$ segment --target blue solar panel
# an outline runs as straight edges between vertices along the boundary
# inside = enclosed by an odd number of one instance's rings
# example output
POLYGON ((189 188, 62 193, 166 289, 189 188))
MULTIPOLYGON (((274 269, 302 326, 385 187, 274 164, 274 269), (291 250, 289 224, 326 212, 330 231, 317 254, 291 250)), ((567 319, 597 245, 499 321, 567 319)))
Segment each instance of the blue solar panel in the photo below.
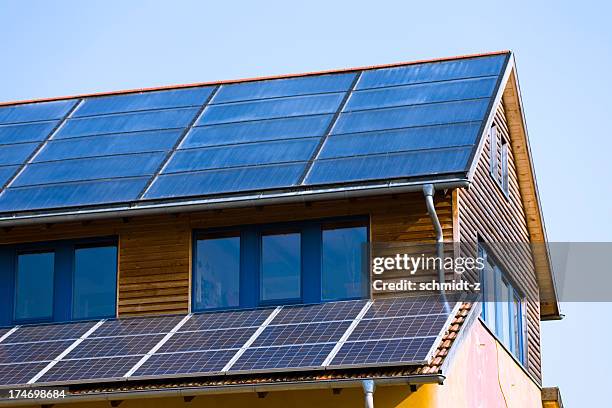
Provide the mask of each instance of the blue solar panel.
POLYGON ((79 159, 58 161, 29 164, 13 184, 12 187, 28 186, 33 185, 102 179, 124 177, 135 177, 147 175, 152 175, 161 163, 165 156, 163 152, 149 153, 79 159))
POLYGON ((39 372, 49 364, 46 362, 29 363, 6 365, 0 365, 0 386, 5 387, 9 385, 22 385, 26 383, 39 372))
POLYGON ((421 337, 437 337, 443 329, 448 317, 445 313, 437 315, 417 316, 400 317, 389 319, 367 319, 361 320, 349 337, 348 341, 354 341, 421 337))
POLYGON ((224 349, 237 349, 243 346, 255 331, 256 327, 251 328, 229 329, 177 333, 168 340, 159 351, 160 353, 171 352, 169 353, 200 351, 224 349))
POLYGON ((257 81, 226 85, 222 86, 213 99, 212 103, 220 103, 244 100, 292 96, 310 94, 345 91, 349 89, 356 76, 355 72, 346 74, 322 75, 261 81, 257 81))
POLYGON ((305 168, 304 162, 296 164, 291 164, 245 167, 241 168, 163 175, 159 176, 145 195, 147 199, 195 196, 200 195, 214 194, 286 187, 296 184, 305 168))
POLYGON ((198 108, 183 108, 179 109, 139 112, 135 113, 116 114, 103 116, 69 119, 54 136, 55 139, 92 135, 127 132, 154 130, 161 129, 182 128, 188 125, 196 115, 198 108))
POLYGON ((461 101, 380 109, 342 113, 332 130, 332 134, 348 133, 422 126, 459 122, 478 121, 483 119, 489 104, 489 99, 480 99, 461 101))
POLYGON ((252 347, 260 347, 317 343, 321 343, 338 342, 351 323, 350 321, 335 321, 337 322, 296 324, 269 326, 264 330, 253 344, 252 347))
POLYGON ((332 302, 311 305, 289 306, 285 306, 278 315, 274 318, 273 323, 278 324, 303 323, 324 322, 334 321, 353 320, 359 313, 366 303, 366 300, 358 300, 354 301, 332 302))
POLYGON ((471 145, 475 144, 482 122, 469 122, 464 123, 401 129, 397 130, 388 130, 330 136, 326 141, 319 155, 319 159, 324 159, 409 151, 471 145))
POLYGON ((355 89, 361 89, 390 86, 424 82, 440 81, 483 76, 499 75, 507 57, 507 54, 496 55, 477 58, 461 59, 449 61, 409 65, 390 68, 364 71, 355 89))
POLYGON ((29 362, 51 361, 64 351, 69 346, 74 342, 70 340, 68 341, 58 341, 38 342, 28 343, 8 344, 0 343, 0 364, 20 363, 29 362))
POLYGON ((0 168, 0 188, 17 172, 20 166, 3 166, 1 167, 0 168))
POLYGON ((88 337, 90 338, 112 336, 119 336, 151 334, 160 334, 167 333, 185 317, 180 315, 171 315, 169 316, 141 317, 113 320, 106 321, 95 331, 88 337))
POLYGON ((137 355, 143 355, 153 348, 164 336, 163 334, 151 335, 141 334, 137 335, 110 337, 100 337, 88 338, 83 341, 64 358, 69 359, 76 359, 92 357, 107 357, 137 355))
POLYGON ((197 125, 207 125, 232 122, 279 118, 286 117, 332 113, 336 112, 340 104, 344 97, 345 93, 300 96, 285 98, 223 104, 219 105, 210 105, 206 107, 202 116, 198 121, 197 125))
POLYGON ((322 160, 315 162, 309 175, 306 180, 306 184, 313 184, 334 183, 367 180, 385 179, 422 176, 432 174, 441 174, 458 173, 464 171, 472 150, 472 146, 460 148, 444 149, 380 155, 372 155, 349 158, 322 160))
POLYGON ((177 376, 182 375, 186 376, 219 374, 224 367, 236 353, 236 350, 218 350, 220 351, 196 352, 192 352, 176 354, 155 354, 135 372, 132 378, 159 376, 177 376))
POLYGON ((123 95, 116 95, 104 97, 96 97, 85 100, 74 113, 71 117, 76 117, 135 111, 195 106, 200 106, 205 102, 212 92, 213 87, 199 87, 197 88, 190 88, 138 93, 123 95))
POLYGON ((27 124, 5 125, 0 125, 0 145, 7 144, 42 141, 46 139, 59 122, 57 121, 53 121, 51 122, 42 122, 27 124))
POLYGON ((17 188, 5 190, 0 197, 0 212, 25 211, 39 209, 115 203, 124 202, 136 199, 147 183, 149 177, 141 177, 139 178, 86 182, 17 188))
POLYGON ((206 147, 213 146, 273 140, 300 138, 316 136, 322 136, 330 124, 333 114, 275 119, 260 121, 232 123, 193 128, 180 147, 183 148, 206 147))
POLYGON ((29 122, 54 119, 58 119, 64 117, 76 103, 76 100, 64 100, 62 101, 44 102, 16 105, 4 107, 0 107, 0 124, 12 123, 29 122))
POLYGON ((267 142, 218 147, 182 150, 176 152, 163 173, 169 173, 220 168, 290 162, 307 161, 312 155, 319 142, 318 138, 267 142))
POLYGON ((44 325, 19 327, 10 337, 4 340, 1 344, 6 345, 4 344, 27 342, 34 342, 58 340, 76 340, 93 326, 96 322, 79 322, 77 323, 54 324, 44 325))
POLYGON ((143 152, 166 151, 172 149, 183 132, 183 128, 178 130, 152 131, 126 133, 76 138, 72 139, 50 140, 36 157, 34 162, 42 161, 61 160, 110 155, 137 153, 143 152))
POLYGON ((61 383, 69 381, 90 381, 95 380, 95 382, 118 380, 122 379, 123 375, 142 358, 138 356, 133 357, 122 357, 100 358, 85 359, 63 360, 59 362, 39 379, 37 383, 61 383))
POLYGON ((483 78, 422 84, 358 91, 352 94, 343 111, 350 111, 391 107, 450 101, 491 97, 497 80, 497 76, 483 78))
POLYGON ((19 165, 25 162, 25 161, 35 150, 39 145, 39 143, 20 143, 22 144, 8 145, 0 145, 0 166, 15 165, 19 165))
POLYGON ((229 372, 240 372, 245 371, 252 372, 285 369, 299 369, 301 370, 319 368, 333 348, 334 343, 323 344, 287 346, 256 348, 249 348, 236 362, 232 367, 229 372))
POLYGON ((347 342, 343 344, 338 353, 331 362, 330 368, 347 367, 353 366, 360 367, 371 365, 384 365, 419 364, 425 362, 433 344, 433 338, 420 338, 418 339, 402 339, 359 342, 347 342))
POLYGON ((262 324, 268 318, 272 311, 271 309, 259 309, 255 310, 232 311, 226 312, 213 312, 209 313, 195 314, 181 327, 180 331, 190 331, 213 330, 232 328, 256 327, 262 324))
POLYGON ((428 296, 424 297, 400 297, 377 300, 363 317, 367 319, 374 318, 385 318, 424 315, 436 315, 445 313, 445 305, 441 298, 434 296, 428 296))

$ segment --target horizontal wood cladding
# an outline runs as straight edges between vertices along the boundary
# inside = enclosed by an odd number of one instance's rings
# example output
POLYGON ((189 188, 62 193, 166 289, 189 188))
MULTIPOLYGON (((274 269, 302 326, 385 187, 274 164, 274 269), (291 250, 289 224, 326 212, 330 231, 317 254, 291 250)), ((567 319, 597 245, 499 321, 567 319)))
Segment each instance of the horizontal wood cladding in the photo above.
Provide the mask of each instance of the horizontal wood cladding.
MULTIPOLYGON (((529 246, 531 239, 520 189, 513 145, 509 148, 509 193, 507 198, 501 188, 490 174, 490 138, 487 136, 481 155, 477 164, 471 186, 466 190, 457 190, 458 232, 462 245, 462 251, 474 254, 477 247, 476 243, 481 239, 486 242, 501 244, 493 246, 494 254, 505 270, 525 294, 526 298, 527 354, 527 368, 536 379, 541 380, 539 292, 534 263, 529 246)), ((511 138, 503 105, 501 102, 496 110, 494 121, 499 135, 507 141, 511 138)))
MULTIPOLYGON (((217 210, 172 215, 152 216, 39 226, 26 226, 3 230, 0 236, 0 244, 55 240, 114 235, 119 236, 119 267, 118 316, 127 316, 189 312, 190 296, 191 249, 192 230, 263 223, 281 222, 367 214, 370 218, 371 242, 435 242, 435 232, 428 214, 422 192, 398 195, 237 209, 217 210)), ((453 212, 451 196, 440 192, 435 196, 436 208, 447 240, 453 240, 453 212)))

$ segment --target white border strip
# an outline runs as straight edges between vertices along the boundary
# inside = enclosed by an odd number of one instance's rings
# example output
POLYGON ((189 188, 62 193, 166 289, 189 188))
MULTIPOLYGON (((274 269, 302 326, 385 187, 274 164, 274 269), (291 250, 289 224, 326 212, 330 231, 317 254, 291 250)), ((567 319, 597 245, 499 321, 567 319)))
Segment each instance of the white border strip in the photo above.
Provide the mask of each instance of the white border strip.
POLYGON ((92 327, 80 337, 76 340, 67 348, 53 360, 37 374, 31 379, 26 384, 32 384, 37 381, 52 368, 59 362, 69 353, 94 332, 107 320, 104 319, 99 321, 92 327))
POLYGON ((336 356, 340 349, 348 339, 351 334, 352 334, 356 327, 363 318, 374 302, 371 300, 364 305, 359 313, 353 320, 342 336, 328 355, 324 361, 321 365, 323 367, 328 367, 335 356, 336 356))
POLYGON ((129 378, 150 358, 176 333, 194 314, 188 314, 179 322, 174 326, 170 332, 169 332, 155 345, 127 372, 123 376, 123 378, 129 378))
POLYGON ((283 307, 279 306, 272 311, 272 312, 253 334, 237 352, 223 368, 221 371, 225 372, 229 371, 236 362, 256 340, 277 315, 279 314, 283 307))
POLYGON ((12 328, 6 333, 0 337, 0 343, 1 343, 18 329, 21 326, 16 326, 12 328))

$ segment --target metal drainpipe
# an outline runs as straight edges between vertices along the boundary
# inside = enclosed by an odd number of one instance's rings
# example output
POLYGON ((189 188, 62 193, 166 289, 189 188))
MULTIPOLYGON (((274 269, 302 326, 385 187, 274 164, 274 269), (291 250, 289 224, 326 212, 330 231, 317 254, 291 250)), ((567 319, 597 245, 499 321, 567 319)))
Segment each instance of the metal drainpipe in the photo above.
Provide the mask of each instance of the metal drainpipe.
MULTIPOLYGON (((436 212, 434 201, 435 189, 433 184, 426 184, 422 186, 428 213, 432 221, 436 235, 436 251, 438 259, 441 260, 438 270, 438 282, 442 285, 445 281, 445 276, 442 265, 444 261, 444 239, 442 227, 436 212)), ((440 293, 445 306, 446 312, 450 314, 450 308, 447 301, 444 289, 441 287, 440 293)))
POLYGON ((365 408, 374 408, 374 401, 373 396, 375 389, 375 384, 373 380, 369 379, 368 380, 364 380, 362 383, 363 388, 365 397, 365 408))

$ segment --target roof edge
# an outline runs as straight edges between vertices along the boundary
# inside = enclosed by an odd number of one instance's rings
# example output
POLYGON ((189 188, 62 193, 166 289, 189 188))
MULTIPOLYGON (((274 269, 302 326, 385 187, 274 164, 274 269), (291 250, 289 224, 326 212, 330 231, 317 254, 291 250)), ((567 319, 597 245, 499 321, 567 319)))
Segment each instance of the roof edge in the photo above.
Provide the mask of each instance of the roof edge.
POLYGON ((428 63, 433 63, 498 55, 507 54, 511 54, 511 50, 500 50, 491 52, 468 54, 456 56, 409 61, 386 64, 355 67, 339 69, 334 69, 291 74, 285 74, 235 79, 170 85, 155 87, 136 88, 132 89, 113 91, 70 95, 55 97, 41 98, 0 102, 0 107, 10 106, 33 103, 59 101, 64 100, 81 98, 107 96, 166 90, 205 86, 221 85, 248 82, 277 79, 304 77, 317 75, 347 73, 358 71, 396 67, 428 63))

